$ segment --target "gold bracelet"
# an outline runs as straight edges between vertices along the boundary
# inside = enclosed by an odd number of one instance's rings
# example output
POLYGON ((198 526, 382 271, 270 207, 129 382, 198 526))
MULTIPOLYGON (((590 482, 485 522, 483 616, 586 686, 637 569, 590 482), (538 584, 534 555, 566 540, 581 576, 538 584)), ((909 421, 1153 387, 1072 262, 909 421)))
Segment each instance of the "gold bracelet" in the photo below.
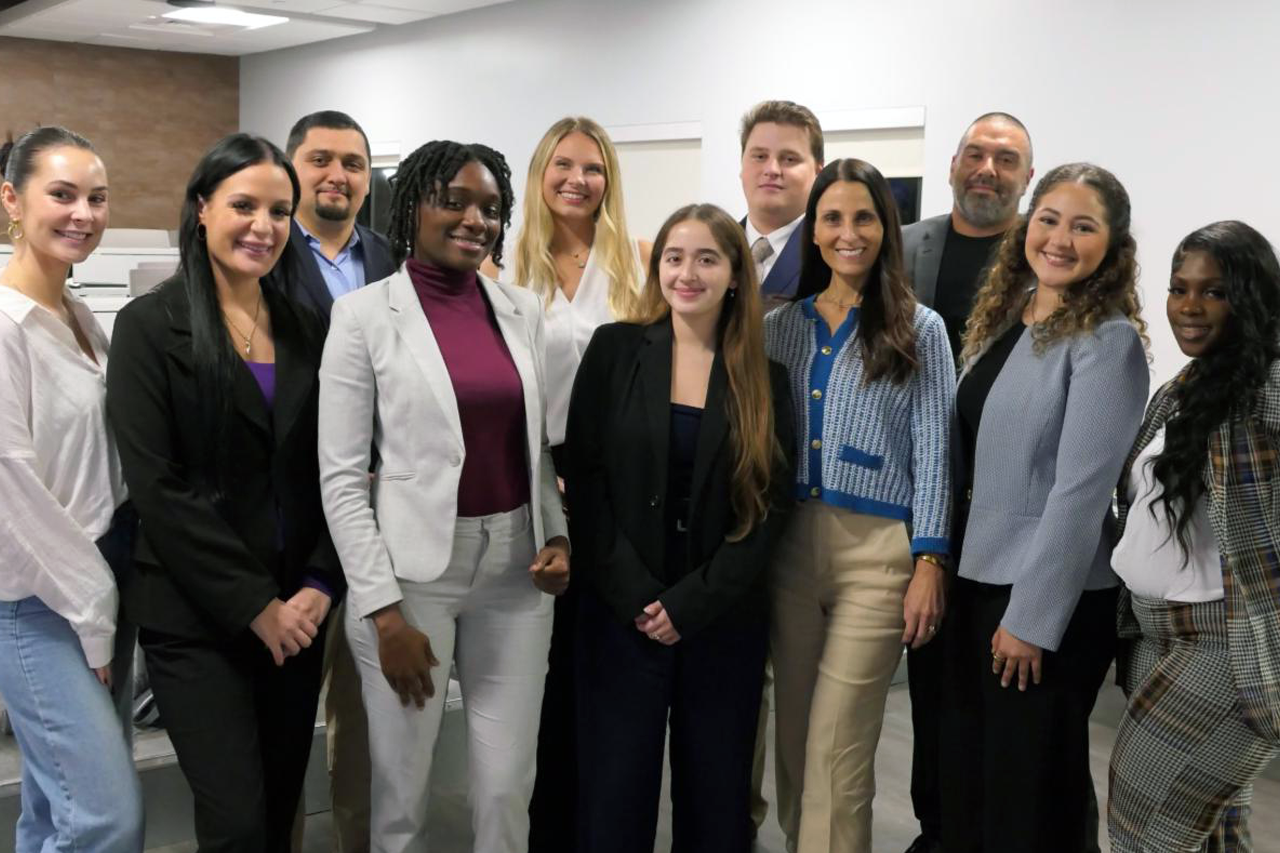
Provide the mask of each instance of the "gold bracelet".
POLYGON ((922 553, 917 555, 917 560, 922 560, 932 564, 942 569, 946 570, 946 564, 942 558, 930 553, 922 553))

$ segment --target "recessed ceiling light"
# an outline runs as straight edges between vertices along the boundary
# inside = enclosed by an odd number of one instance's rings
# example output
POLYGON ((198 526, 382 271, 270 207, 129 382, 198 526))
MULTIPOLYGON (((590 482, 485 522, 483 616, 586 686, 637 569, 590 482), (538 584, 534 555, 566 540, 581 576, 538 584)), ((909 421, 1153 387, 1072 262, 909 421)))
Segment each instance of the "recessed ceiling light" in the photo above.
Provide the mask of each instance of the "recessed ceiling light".
POLYGON ((252 29, 258 29, 288 22, 289 17, 251 13, 225 7, 210 5, 194 6, 164 13, 163 17, 167 18, 204 24, 236 26, 252 29))

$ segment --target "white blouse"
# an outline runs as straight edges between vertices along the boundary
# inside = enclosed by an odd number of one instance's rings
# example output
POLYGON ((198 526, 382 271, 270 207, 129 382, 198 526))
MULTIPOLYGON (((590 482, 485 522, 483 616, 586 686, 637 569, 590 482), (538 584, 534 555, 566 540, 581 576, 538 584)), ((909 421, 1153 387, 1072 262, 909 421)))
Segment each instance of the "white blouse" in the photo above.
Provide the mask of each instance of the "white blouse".
POLYGON ((114 511, 128 497, 114 441, 105 413, 107 339, 88 307, 67 290, 63 296, 97 357, 97 365, 83 354, 71 329, 53 313, 13 288, 0 285, 0 498, 5 523, 0 542, 0 600, 15 601, 34 596, 68 621, 78 636, 90 666, 99 667, 111 662, 118 596, 112 572, 94 542, 109 530, 114 511))
POLYGON ((1126 488, 1130 506, 1123 535, 1112 556, 1112 567, 1132 593, 1139 597, 1186 603, 1210 602, 1223 599, 1224 591, 1219 552, 1208 515, 1206 498, 1203 494, 1197 501, 1187 530, 1190 548, 1188 564, 1183 566, 1183 553, 1164 513, 1164 504, 1156 505, 1154 519, 1151 513, 1152 503, 1159 498, 1163 489, 1152 473, 1151 463, 1162 450, 1166 431, 1162 428, 1139 454, 1132 467, 1126 488))
MULTIPOLYGON (((572 300, 567 299, 559 286, 554 290, 546 307, 544 332, 547 372, 547 414, 546 423, 549 443, 553 446, 563 444, 572 385, 586 348, 597 326, 616 321, 610 309, 608 299, 611 280, 606 271, 597 265, 597 255, 593 247, 589 255, 578 287, 572 300)), ((641 264, 638 245, 633 243, 638 282, 643 282, 645 274, 641 264)))

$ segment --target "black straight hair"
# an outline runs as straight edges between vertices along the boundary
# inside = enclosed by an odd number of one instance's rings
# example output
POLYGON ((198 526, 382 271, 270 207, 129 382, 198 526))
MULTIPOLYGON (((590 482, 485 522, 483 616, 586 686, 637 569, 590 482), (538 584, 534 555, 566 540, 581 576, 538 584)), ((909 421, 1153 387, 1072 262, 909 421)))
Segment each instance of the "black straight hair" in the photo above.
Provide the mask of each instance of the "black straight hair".
MULTIPOLYGON (((240 132, 220 139, 198 162, 185 190, 179 232, 180 263, 179 270, 188 299, 194 373, 205 432, 202 437, 203 476, 215 501, 224 499, 229 450, 224 439, 231 414, 232 391, 240 359, 227 335, 211 262, 198 214, 223 181, 246 168, 266 162, 284 169, 292 186, 292 209, 296 209, 300 195, 300 184, 292 164, 280 149, 264 138, 240 132)), ((277 265, 262 282, 264 287, 273 287, 279 292, 288 292, 290 253, 286 250, 277 265)))
POLYGON ((356 130, 363 137, 367 158, 372 161, 371 148, 368 137, 362 127, 348 114, 335 110, 325 110, 311 113, 299 119, 291 129, 286 142, 285 152, 291 160, 311 129, 318 128, 337 130, 356 130))
POLYGON ((391 180, 392 192, 390 223, 387 232, 395 264, 399 267, 412 254, 417 230, 417 213, 420 202, 435 205, 449 183, 466 163, 478 162, 492 174, 499 188, 501 201, 500 230, 491 253, 492 263, 501 267, 503 241, 514 205, 514 195, 510 180, 511 171, 503 155, 494 149, 479 143, 464 144, 446 140, 437 140, 425 144, 414 151, 400 164, 391 180))

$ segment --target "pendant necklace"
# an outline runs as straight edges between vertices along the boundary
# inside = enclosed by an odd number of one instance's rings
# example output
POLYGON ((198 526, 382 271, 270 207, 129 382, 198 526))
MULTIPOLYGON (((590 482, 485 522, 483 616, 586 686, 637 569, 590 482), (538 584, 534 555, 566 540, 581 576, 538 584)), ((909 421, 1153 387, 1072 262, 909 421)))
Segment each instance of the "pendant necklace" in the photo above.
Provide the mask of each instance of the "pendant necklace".
POLYGON ((234 323, 223 309, 224 320, 238 336, 242 338, 244 343, 244 355, 247 361, 251 353, 252 340, 257 331, 259 317, 262 301, 262 293, 260 288, 253 318, 253 324, 249 334, 245 335, 234 323))

